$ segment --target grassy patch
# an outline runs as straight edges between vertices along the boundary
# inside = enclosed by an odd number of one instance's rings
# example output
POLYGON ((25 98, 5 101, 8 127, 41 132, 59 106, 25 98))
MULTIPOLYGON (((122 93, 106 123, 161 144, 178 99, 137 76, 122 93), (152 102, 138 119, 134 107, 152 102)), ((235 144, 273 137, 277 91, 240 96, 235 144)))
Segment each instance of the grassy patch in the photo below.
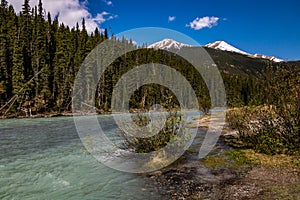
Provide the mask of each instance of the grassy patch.
POLYGON ((286 185, 271 186, 268 188, 268 192, 264 195, 265 197, 265 198, 285 200, 295 199, 299 199, 300 193, 300 185, 298 184, 288 184, 286 185))
POLYGON ((203 163, 205 167, 213 169, 220 166, 226 166, 227 164, 227 162, 225 158, 219 157, 209 157, 205 158, 202 162, 203 163))
POLYGON ((300 166, 299 157, 295 156, 292 156, 281 154, 271 156, 269 155, 258 153, 257 153, 253 150, 244 150, 245 154, 246 157, 251 160, 263 166, 271 167, 275 167, 294 168, 299 168, 300 166))
POLYGON ((258 164, 257 160, 250 157, 249 156, 246 151, 242 150, 232 150, 228 152, 227 153, 228 158, 234 162, 233 164, 234 166, 238 166, 249 165, 258 164))
POLYGON ((232 150, 227 153, 227 156, 233 161, 235 166, 250 165, 259 165, 267 167, 276 167, 289 168, 293 168, 300 169, 300 165, 299 156, 290 156, 282 154, 277 155, 273 155, 273 156, 255 152, 254 150, 248 150, 250 149, 246 150, 232 150))

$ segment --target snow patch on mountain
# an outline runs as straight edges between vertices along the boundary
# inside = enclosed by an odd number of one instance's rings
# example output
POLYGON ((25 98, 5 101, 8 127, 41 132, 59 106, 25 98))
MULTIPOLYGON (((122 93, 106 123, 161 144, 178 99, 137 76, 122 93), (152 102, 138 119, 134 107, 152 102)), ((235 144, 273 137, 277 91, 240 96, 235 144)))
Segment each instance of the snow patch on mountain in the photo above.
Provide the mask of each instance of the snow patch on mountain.
POLYGON ((159 49, 167 50, 174 49, 179 50, 184 47, 191 47, 191 45, 181 43, 171 39, 165 39, 161 41, 153 44, 149 46, 148 47, 148 48, 159 49))
POLYGON ((216 41, 216 42, 205 45, 205 47, 211 48, 219 50, 233 52, 249 56, 249 57, 258 58, 266 59, 270 60, 274 62, 283 62, 284 60, 277 58, 273 56, 269 56, 258 54, 253 54, 253 55, 236 48, 229 44, 224 41, 216 41))
POLYGON ((250 54, 236 48, 229 44, 224 41, 216 41, 216 42, 205 45, 205 47, 211 48, 224 51, 228 51, 237 53, 246 55, 250 55, 250 54))
POLYGON ((277 58, 273 56, 269 56, 258 54, 254 54, 253 57, 257 58, 261 58, 270 60, 274 62, 283 62, 284 60, 277 58))

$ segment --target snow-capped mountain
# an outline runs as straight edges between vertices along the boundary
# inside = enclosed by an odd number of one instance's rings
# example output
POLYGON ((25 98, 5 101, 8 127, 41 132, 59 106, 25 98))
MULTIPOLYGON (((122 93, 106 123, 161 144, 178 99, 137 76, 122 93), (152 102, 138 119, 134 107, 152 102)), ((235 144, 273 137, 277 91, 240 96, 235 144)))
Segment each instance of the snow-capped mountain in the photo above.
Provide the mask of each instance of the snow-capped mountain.
POLYGON ((237 53, 249 56, 250 57, 257 58, 261 58, 270 60, 274 62, 283 62, 283 60, 275 57, 273 56, 269 56, 258 54, 253 54, 253 55, 236 48, 229 44, 224 41, 216 41, 216 42, 205 45, 205 47, 216 49, 224 51, 228 51, 237 53))
POLYGON ((181 43, 171 39, 165 39, 161 41, 160 41, 149 46, 147 47, 149 48, 160 49, 167 50, 174 49, 179 50, 184 47, 191 47, 191 45, 181 43))
MULTIPOLYGON (((253 55, 239 49, 231 45, 224 41, 215 41, 217 42, 210 43, 204 46, 206 47, 219 50, 233 52, 248 56, 254 58, 259 58, 266 59, 270 60, 274 62, 283 62, 283 60, 275 57, 273 56, 269 56, 258 54, 253 54, 253 55)), ((191 47, 191 45, 181 43, 176 41, 172 39, 164 39, 164 40, 157 42, 147 47, 150 48, 167 50, 179 50, 184 47, 191 47)))
POLYGON ((242 54, 246 55, 250 55, 250 54, 236 48, 229 44, 224 41, 215 41, 217 42, 207 44, 207 45, 204 46, 210 48, 211 48, 224 51, 228 51, 242 54))

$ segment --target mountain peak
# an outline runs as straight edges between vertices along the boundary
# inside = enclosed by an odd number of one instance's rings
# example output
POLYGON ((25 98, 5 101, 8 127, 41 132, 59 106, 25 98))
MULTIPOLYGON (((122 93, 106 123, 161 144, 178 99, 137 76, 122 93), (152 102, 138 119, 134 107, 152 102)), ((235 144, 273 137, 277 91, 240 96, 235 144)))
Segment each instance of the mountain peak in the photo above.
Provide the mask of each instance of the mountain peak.
POLYGON ((176 41, 172 39, 164 39, 164 40, 157 42, 149 46, 148 47, 148 48, 161 49, 167 50, 174 49, 178 50, 184 47, 191 47, 191 45, 181 43, 176 41))
POLYGON ((245 52, 241 50, 236 48, 229 44, 224 41, 215 41, 217 42, 210 43, 204 46, 210 48, 224 51, 228 51, 237 53, 249 56, 250 57, 263 59, 267 59, 272 61, 275 62, 283 62, 283 60, 275 57, 273 56, 268 56, 259 54, 255 54, 253 55, 245 52))
POLYGON ((207 44, 207 45, 204 46, 210 48, 211 48, 224 51, 228 51, 242 54, 246 55, 250 55, 250 54, 236 48, 224 41, 215 41, 217 42, 207 44))

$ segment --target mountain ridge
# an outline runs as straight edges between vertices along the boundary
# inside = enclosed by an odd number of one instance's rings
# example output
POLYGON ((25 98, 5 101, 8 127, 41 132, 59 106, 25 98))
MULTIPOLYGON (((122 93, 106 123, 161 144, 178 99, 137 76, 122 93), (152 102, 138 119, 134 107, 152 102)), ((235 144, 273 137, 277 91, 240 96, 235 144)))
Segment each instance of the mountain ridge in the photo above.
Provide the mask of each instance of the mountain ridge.
MULTIPOLYGON (((203 46, 201 47, 205 47, 217 50, 226 51, 232 52, 240 54, 253 58, 264 59, 271 60, 271 61, 279 63, 280 62, 284 62, 284 60, 278 58, 273 56, 269 56, 257 53, 253 54, 248 53, 233 46, 224 41, 218 40, 220 41, 216 41, 203 46)), ((164 39, 160 41, 152 44, 147 47, 148 48, 159 49, 168 50, 172 49, 179 50, 184 47, 193 47, 190 45, 178 42, 172 39, 164 39)))

